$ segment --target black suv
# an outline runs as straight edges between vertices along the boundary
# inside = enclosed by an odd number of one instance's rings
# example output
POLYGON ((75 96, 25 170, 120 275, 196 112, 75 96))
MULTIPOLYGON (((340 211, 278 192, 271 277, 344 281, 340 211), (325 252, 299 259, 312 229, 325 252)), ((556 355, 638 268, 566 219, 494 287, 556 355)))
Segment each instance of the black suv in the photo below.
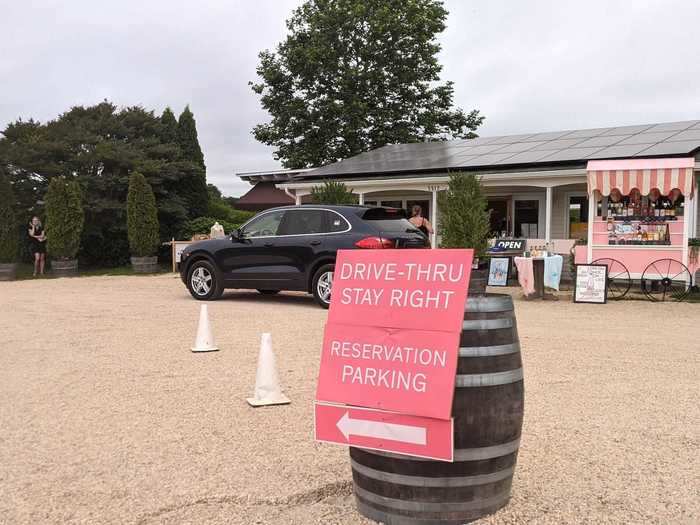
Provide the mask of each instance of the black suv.
POLYGON ((255 289, 264 294, 273 294, 283 290, 304 291, 313 294, 320 306, 329 306, 336 252, 342 249, 428 248, 428 238, 407 220, 404 210, 380 207, 303 205, 275 208, 261 212, 228 237, 197 242, 187 247, 181 255, 180 270, 181 278, 194 298, 200 300, 218 299, 226 288, 255 289))

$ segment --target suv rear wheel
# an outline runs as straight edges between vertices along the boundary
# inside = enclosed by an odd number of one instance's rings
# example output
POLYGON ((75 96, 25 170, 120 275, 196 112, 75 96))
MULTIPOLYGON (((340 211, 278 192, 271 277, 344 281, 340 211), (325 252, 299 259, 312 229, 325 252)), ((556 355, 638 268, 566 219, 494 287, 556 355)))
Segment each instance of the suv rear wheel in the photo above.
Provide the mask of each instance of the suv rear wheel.
POLYGON ((320 306, 327 309, 330 305, 332 284, 333 280, 334 264, 326 264, 319 268, 314 275, 312 282, 312 292, 315 299, 320 306))
POLYGON ((209 261, 203 260, 193 262, 188 272, 187 283, 188 289, 193 297, 198 300, 215 300, 220 298, 224 290, 222 280, 218 277, 214 267, 209 261))

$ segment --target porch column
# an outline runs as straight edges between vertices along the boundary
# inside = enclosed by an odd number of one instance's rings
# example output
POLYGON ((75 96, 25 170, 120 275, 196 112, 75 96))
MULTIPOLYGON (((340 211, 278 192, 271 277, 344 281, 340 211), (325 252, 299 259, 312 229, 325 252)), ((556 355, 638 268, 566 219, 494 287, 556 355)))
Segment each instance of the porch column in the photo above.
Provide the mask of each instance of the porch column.
POLYGON ((592 261, 593 245, 593 227, 596 215, 597 202, 596 199, 596 192, 594 191, 588 193, 588 201, 589 205, 588 214, 587 245, 587 262, 589 265, 592 261))
POLYGON ((550 243, 551 239, 551 222, 552 210, 552 187, 548 186, 546 188, 546 195, 545 218, 545 241, 550 243))
POLYGON ((433 249, 437 248, 437 237, 438 205, 437 194, 438 190, 438 186, 432 186, 428 189, 430 189, 432 193, 431 215, 430 220, 433 227, 433 232, 431 236, 431 245, 433 249))
POLYGON ((295 205, 299 206, 300 204, 301 206, 301 195, 298 194, 298 192, 295 192, 295 205))
POLYGON ((360 205, 364 205, 364 192, 359 192, 358 195, 358 204, 360 205))

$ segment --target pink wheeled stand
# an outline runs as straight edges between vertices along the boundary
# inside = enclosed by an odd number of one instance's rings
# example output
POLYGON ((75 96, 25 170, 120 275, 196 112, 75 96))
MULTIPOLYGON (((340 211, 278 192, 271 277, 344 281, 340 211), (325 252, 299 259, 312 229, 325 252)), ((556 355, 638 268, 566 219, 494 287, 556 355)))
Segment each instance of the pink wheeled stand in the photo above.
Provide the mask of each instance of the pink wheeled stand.
POLYGON ((697 218, 697 190, 694 183, 695 158, 673 158, 669 159, 643 159, 600 161, 588 161, 589 216, 587 246, 575 246, 575 263, 580 264, 602 264, 608 266, 608 298, 621 299, 627 295, 634 283, 638 283, 643 294, 651 301, 684 300, 693 286, 693 276, 699 267, 697 260, 690 257, 688 243, 691 231, 695 231, 697 218))

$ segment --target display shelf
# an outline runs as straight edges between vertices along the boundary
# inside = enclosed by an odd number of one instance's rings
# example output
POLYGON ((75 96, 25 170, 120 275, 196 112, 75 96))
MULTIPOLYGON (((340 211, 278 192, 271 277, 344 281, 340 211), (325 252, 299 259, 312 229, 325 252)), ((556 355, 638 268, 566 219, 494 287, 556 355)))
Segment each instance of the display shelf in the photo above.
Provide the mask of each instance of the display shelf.
POLYGON ((619 245, 597 244, 593 244, 592 247, 598 249, 610 249, 615 250, 620 249, 625 250, 656 250, 660 251, 677 250, 682 250, 684 246, 678 245, 619 245))

